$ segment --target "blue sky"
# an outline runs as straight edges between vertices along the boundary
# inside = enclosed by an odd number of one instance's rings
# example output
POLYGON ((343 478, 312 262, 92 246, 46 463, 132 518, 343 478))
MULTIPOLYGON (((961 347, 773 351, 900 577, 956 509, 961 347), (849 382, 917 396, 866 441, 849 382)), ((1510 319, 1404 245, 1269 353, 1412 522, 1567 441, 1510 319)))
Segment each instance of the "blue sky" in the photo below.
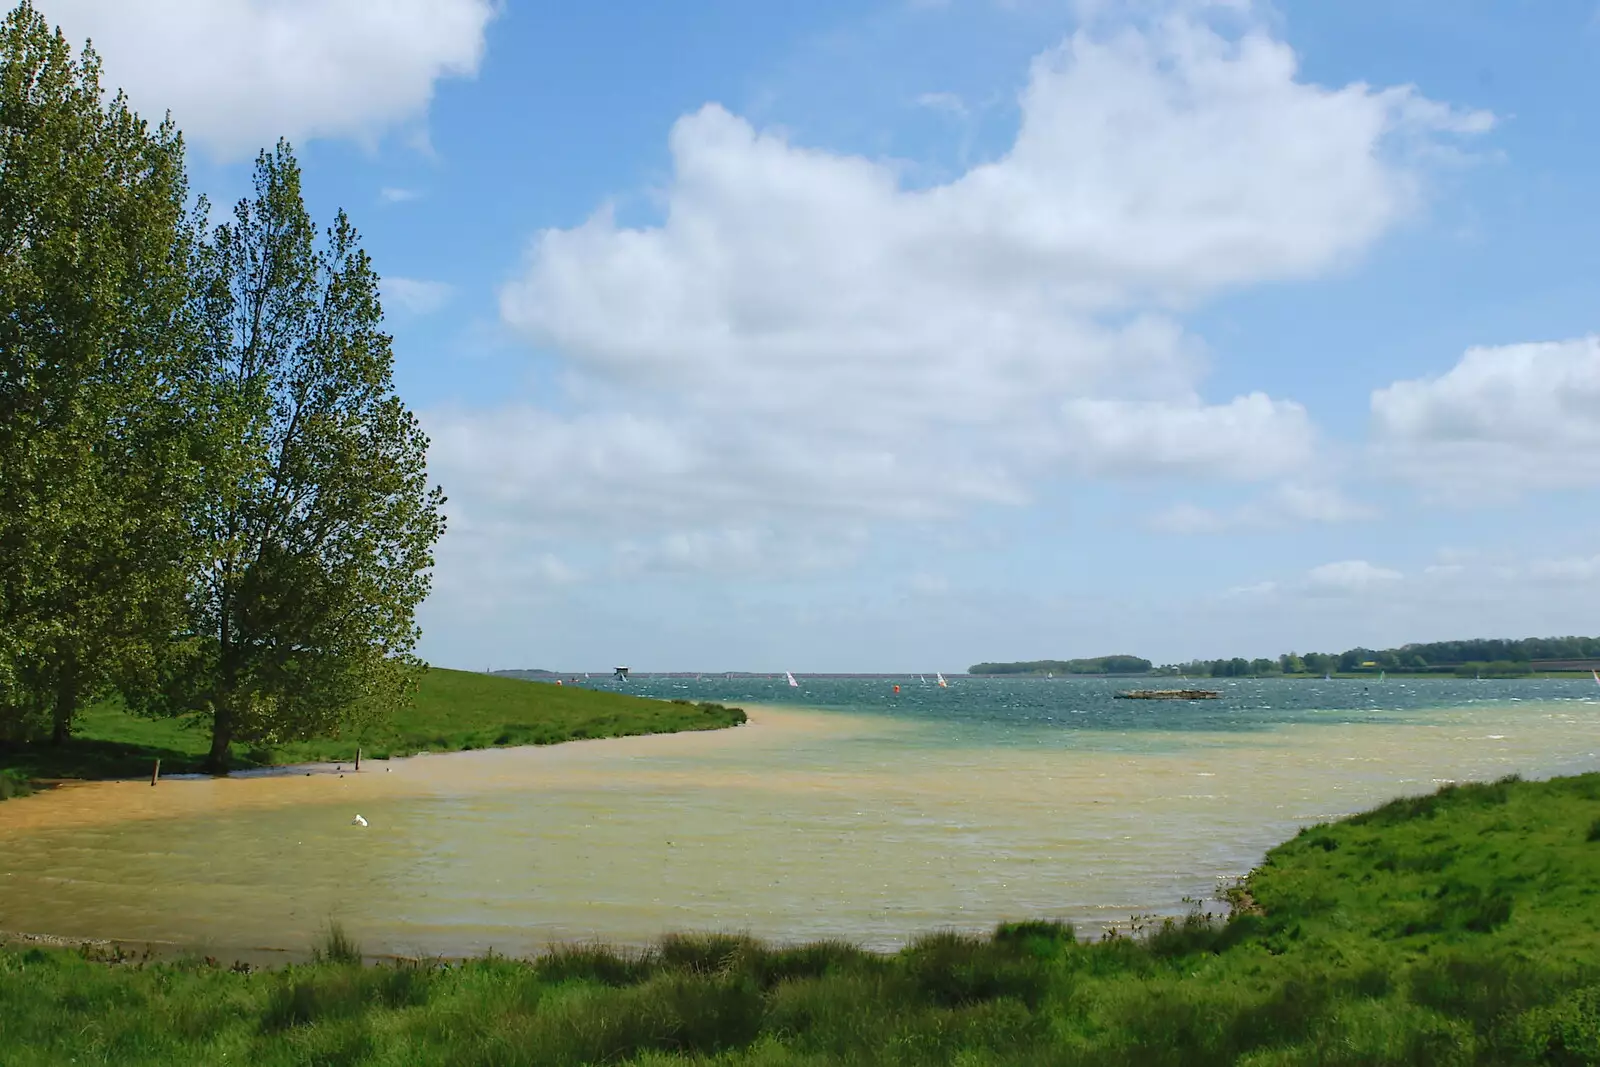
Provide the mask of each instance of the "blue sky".
POLYGON ((430 466, 452 500, 420 652, 445 667, 952 671, 979 660, 1132 652, 1163 661, 1473 636, 1591 632, 1600 579, 1600 221, 1593 183, 1600 170, 1600 7, 1584 2, 1037 0, 557 5, 479 0, 123 0, 41 0, 44 12, 103 51, 108 75, 149 115, 170 107, 190 141, 193 184, 223 203, 244 193, 253 149, 287 135, 299 149, 314 211, 349 210, 384 276, 398 387, 434 437, 430 466))

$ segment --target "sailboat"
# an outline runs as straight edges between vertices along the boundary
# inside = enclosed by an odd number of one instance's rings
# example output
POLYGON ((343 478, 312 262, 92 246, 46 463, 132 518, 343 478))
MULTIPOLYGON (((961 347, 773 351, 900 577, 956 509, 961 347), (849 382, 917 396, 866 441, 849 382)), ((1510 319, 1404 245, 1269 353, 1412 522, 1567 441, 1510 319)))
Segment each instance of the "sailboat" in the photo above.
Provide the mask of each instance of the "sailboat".
POLYGON ((1597 684, 1600 684, 1600 670, 1596 670, 1592 669, 1591 673, 1592 673, 1594 677, 1597 684))
POLYGON ((925 684, 925 677, 920 675, 919 674, 918 679, 919 683, 925 684))
POLYGON ((1379 680, 1380 682, 1384 681, 1386 675, 1386 671, 1381 670, 1379 680))
POLYGON ((790 687, 799 687, 799 684, 792 673, 785 671, 785 677, 790 687))
POLYGON ((942 675, 942 673, 936 672, 937 684, 940 687, 948 687, 948 684, 942 675))

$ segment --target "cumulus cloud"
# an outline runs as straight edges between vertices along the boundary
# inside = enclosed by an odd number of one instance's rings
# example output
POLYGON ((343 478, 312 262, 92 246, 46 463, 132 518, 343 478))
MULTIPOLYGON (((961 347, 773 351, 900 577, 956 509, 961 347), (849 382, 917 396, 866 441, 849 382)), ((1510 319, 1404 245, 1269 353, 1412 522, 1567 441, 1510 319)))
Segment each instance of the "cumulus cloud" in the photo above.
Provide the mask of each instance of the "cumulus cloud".
POLYGON ((1292 50, 1258 30, 1229 40, 1198 22, 1178 17, 1144 27, 1079 33, 1033 62, 1012 149, 941 186, 907 188, 894 164, 799 145, 711 104, 678 120, 669 136, 673 164, 659 224, 626 228, 604 207, 581 225, 536 234, 521 271, 499 294, 503 321, 565 367, 565 404, 431 414, 436 467, 508 513, 518 509, 544 528, 579 520, 666 534, 709 516, 746 528, 817 514, 829 521, 940 517, 980 503, 1024 501, 1037 481, 1064 475, 1282 480, 1314 453, 1317 433, 1301 404, 1257 393, 1210 402, 1202 389, 1209 354, 1178 320, 1195 302, 1229 288, 1332 270, 1358 255, 1411 210, 1420 192, 1415 146, 1479 129, 1488 121, 1424 99, 1410 89, 1324 88, 1299 80, 1292 50))
POLYGON ((1088 399, 1071 400, 1064 407, 1063 439, 1068 453, 1087 469, 1110 474, 1139 474, 1155 470, 1253 480, 1285 473, 1305 464, 1312 457, 1314 433, 1303 406, 1254 393, 1223 405, 1204 405, 1194 398, 1185 403, 1088 399))
POLYGON ((1590 487, 1600 481, 1600 336, 1566 340, 1469 349, 1450 370, 1434 378, 1399 381, 1372 393, 1371 402, 1374 442, 1380 462, 1387 468, 1445 491, 1495 492, 1523 488, 1590 487))
POLYGON ((298 140, 320 137, 371 138, 424 117, 438 79, 475 75, 484 50, 486 28, 497 8, 491 0, 43 0, 39 9, 77 42, 90 37, 105 61, 107 83, 124 88, 141 112, 157 116, 170 109, 186 136, 224 159, 247 155, 283 136, 298 140))
POLYGON ((381 295, 386 302, 413 314, 427 314, 440 310, 454 294, 454 287, 445 282, 413 279, 401 277, 388 277, 381 280, 381 295))

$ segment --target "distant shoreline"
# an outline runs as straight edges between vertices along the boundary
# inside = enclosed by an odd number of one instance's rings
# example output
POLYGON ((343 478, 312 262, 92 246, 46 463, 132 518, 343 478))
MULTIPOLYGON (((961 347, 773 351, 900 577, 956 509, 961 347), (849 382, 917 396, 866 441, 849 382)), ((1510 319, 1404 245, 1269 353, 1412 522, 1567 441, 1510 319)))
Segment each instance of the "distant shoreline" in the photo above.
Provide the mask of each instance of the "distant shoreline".
MULTIPOLYGON (((1266 680, 1376 680, 1381 676, 1410 679, 1417 678, 1457 681, 1473 680, 1445 670, 1372 669, 1345 672, 1245 675, 1237 676, 1185 675, 1156 671, 1140 673, 943 672, 947 680, 1001 679, 1032 679, 1062 681, 1077 679, 1126 680, 1185 677, 1215 681, 1266 680)), ((629 680, 782 681, 783 673, 759 672, 632 671, 629 680)), ((903 681, 929 675, 933 672, 883 672, 865 673, 792 671, 797 680, 858 680, 903 681)), ((615 680, 611 676, 583 678, 583 672, 496 670, 488 673, 494 676, 515 677, 521 680, 570 683, 573 678, 593 683, 615 680)), ((1536 680, 1584 680, 1592 678, 1589 669, 1554 671, 1535 671, 1525 674, 1487 676, 1482 680, 1505 681, 1536 680)))

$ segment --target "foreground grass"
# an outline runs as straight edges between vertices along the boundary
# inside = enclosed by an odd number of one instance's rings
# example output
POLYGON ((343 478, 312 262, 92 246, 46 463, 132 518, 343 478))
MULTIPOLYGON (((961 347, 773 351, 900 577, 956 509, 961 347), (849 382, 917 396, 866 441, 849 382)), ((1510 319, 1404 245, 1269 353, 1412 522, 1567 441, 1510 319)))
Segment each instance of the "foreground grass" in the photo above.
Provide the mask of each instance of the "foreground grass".
POLYGON ((349 940, 334 930, 319 963, 243 974, 207 962, 106 964, 66 950, 0 950, 0 1063, 158 1063, 547 1065, 595 1063, 680 1064, 1222 1065, 1587 1064, 1600 1057, 1600 774, 1542 783, 1513 781, 1448 789, 1305 832, 1276 849, 1236 892, 1239 909, 1227 923, 1200 916, 1153 926, 1139 936, 1079 943, 1067 926, 1039 921, 1001 926, 988 938, 935 932, 894 955, 875 955, 835 941, 781 949, 727 934, 671 937, 644 954, 570 946, 528 963, 492 957, 449 966, 420 963, 364 967, 349 940))
MULTIPOLYGON (((511 745, 547 744, 580 739, 719 728, 745 722, 744 711, 712 704, 697 705, 450 670, 429 669, 410 707, 358 735, 265 747, 234 746, 236 767, 245 768, 292 763, 353 759, 358 744, 367 758, 380 759, 428 751, 449 751, 511 745)), ((36 743, 0 749, 0 799, 26 790, 29 779, 133 777, 149 774, 154 760, 161 759, 164 774, 199 770, 210 740, 201 722, 187 720, 149 720, 130 714, 115 700, 86 708, 75 725, 74 736, 64 746, 36 743)))

